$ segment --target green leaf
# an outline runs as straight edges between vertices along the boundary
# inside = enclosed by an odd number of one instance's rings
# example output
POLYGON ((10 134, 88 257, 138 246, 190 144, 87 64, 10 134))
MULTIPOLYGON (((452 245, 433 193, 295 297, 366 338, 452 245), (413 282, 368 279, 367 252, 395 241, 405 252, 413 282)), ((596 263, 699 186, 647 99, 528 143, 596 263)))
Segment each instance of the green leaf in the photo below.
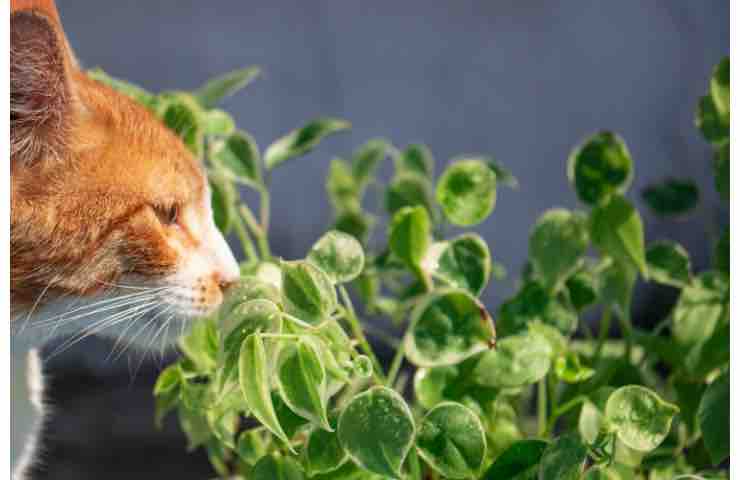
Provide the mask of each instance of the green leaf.
POLYGON ((398 156, 395 169, 399 172, 405 171, 417 174, 429 179, 433 178, 434 170, 434 160, 431 152, 427 145, 420 144, 412 144, 407 146, 405 150, 398 156))
POLYGON ((642 221, 638 211, 632 206, 628 200, 621 196, 615 194, 607 204, 594 208, 591 214, 591 236, 594 243, 602 252, 621 262, 630 262, 640 271, 643 277, 647 277, 647 264, 645 258, 644 236, 642 221))
POLYGON ((626 446, 639 451, 648 452, 660 445, 669 433, 672 419, 679 412, 678 407, 663 400, 654 392, 645 387, 634 385, 629 385, 617 389, 610 395, 605 408, 605 418, 616 432, 618 437, 626 446))
POLYGON ((461 226, 471 226, 481 223, 494 209, 496 198, 496 176, 483 160, 475 158, 466 158, 453 162, 444 172, 437 183, 436 194, 437 200, 446 216, 453 224, 461 226))
POLYGON ((248 67, 241 69, 235 70, 212 79, 207 82, 195 92, 196 97, 201 105, 205 108, 211 108, 217 105, 225 98, 232 95, 245 87, 255 79, 260 73, 259 67, 248 67))
POLYGON ((413 417, 406 403, 398 393, 386 387, 374 387, 354 397, 346 406, 340 417, 337 430, 340 442, 353 460, 361 467, 374 473, 395 478, 401 478, 401 466, 413 444, 415 433, 413 417))
POLYGON ((459 403, 447 402, 438 405, 426 414, 421 423, 416 439, 416 443, 419 454, 429 465, 445 477, 452 479, 464 479, 474 477, 483 464, 486 451, 486 443, 485 432, 478 416, 469 409, 459 403))
POLYGON ((649 277, 656 282, 681 288, 687 285, 691 282, 691 266, 688 252, 678 243, 667 241, 654 242, 649 246, 646 255, 649 277))
POLYGON ((487 164, 490 169, 495 173, 496 177, 497 183, 516 190, 519 188, 519 181, 509 170, 504 167, 498 162, 496 160, 490 159, 487 164))
POLYGON ((715 151, 713 159, 713 167, 715 183, 715 187, 723 200, 729 201, 730 193, 730 143, 729 141, 715 151))
POLYGON ((211 193, 211 206, 215 223, 221 232, 228 234, 232 228, 235 216, 235 210, 234 206, 238 197, 238 195, 233 186, 220 177, 209 176, 209 182, 211 193))
POLYGON ((479 296, 491 277, 491 258, 487 243, 476 233, 465 233, 446 243, 435 264, 430 266, 434 275, 444 280, 451 286, 467 290, 475 296, 479 296))
POLYGON ((389 147, 388 142, 382 139, 372 139, 357 149, 352 156, 352 175, 359 185, 363 185, 368 182, 373 178, 378 167, 385 158, 389 147))
POLYGON ((245 430, 238 436, 236 452, 240 459, 249 465, 254 465, 265 453, 265 447, 258 430, 245 430))
POLYGON ((551 297, 539 281, 529 281, 523 285, 518 293, 512 298, 507 300, 501 305, 497 325, 502 337, 526 330, 528 325, 538 321, 556 328, 564 335, 571 335, 577 326, 578 317, 575 311, 563 302, 563 299, 559 297, 555 298, 551 297))
POLYGON ((474 372, 474 378, 481 385, 499 388, 516 388, 531 384, 543 378, 551 367, 551 346, 543 336, 529 333, 509 336, 498 341, 496 348, 485 353, 480 360, 474 372))
POLYGON ((351 281, 360 275, 364 266, 364 253, 361 244, 353 237, 345 233, 333 230, 326 233, 314 244, 308 255, 307 259, 326 273, 333 283, 345 283, 351 281))
POLYGON ((158 396, 166 394, 177 389, 182 381, 181 371, 178 364, 172 364, 161 372, 158 377, 154 387, 154 392, 155 396, 158 396))
POLYGON ((706 140, 716 146, 720 146, 729 141, 729 117, 722 116, 718 110, 711 96, 707 95, 700 98, 695 115, 695 125, 702 133, 706 140))
POLYGON ((389 247, 393 253, 410 267, 414 269, 418 268, 430 243, 431 235, 431 223, 426 209, 420 206, 415 207, 406 207, 400 210, 393 216, 389 230, 389 247))
POLYGON ((249 475, 249 480, 304 480, 305 477, 300 467, 295 461, 290 458, 285 457, 281 457, 276 454, 264 455, 254 466, 249 475))
POLYGON ((712 261, 713 267, 729 276, 730 270, 730 227, 725 227, 714 245, 714 249, 712 261))
POLYGON ((632 295, 637 276, 637 270, 630 264, 613 262, 601 272, 601 281, 600 296, 605 304, 614 304, 619 310, 619 314, 626 318, 630 315, 632 295))
POLYGON ((422 206, 430 212, 432 211, 432 185, 430 180, 415 173, 403 172, 394 177, 387 187, 385 194, 385 209, 392 215, 406 207, 422 206))
POLYGON ((199 159, 203 157, 204 137, 204 128, 202 114, 194 100, 188 94, 178 93, 165 109, 162 115, 162 122, 177 135, 194 155, 199 159))
POLYGON ((514 443, 497 458, 482 478, 485 480, 532 480, 536 479, 540 460, 548 445, 547 441, 531 439, 518 441, 514 443))
POLYGON ((349 455, 340 443, 337 433, 315 428, 309 435, 306 446, 307 473, 312 477, 315 475, 328 473, 336 470, 347 462, 349 455))
POLYGON ((564 209, 551 209, 544 213, 538 220, 534 227, 529 240, 529 258, 536 273, 541 276, 547 289, 551 291, 557 291, 571 274, 578 269, 589 244, 588 220, 580 213, 574 213, 564 209))
POLYGON ((199 372, 209 372, 216 368, 219 348, 219 339, 215 324, 211 319, 203 319, 193 323, 190 332, 179 339, 179 347, 185 355, 196 367, 199 372))
POLYGON ((256 419, 260 421, 265 427, 284 442, 288 448, 292 449, 287 436, 282 428, 275 412, 269 389, 270 381, 270 374, 267 356, 261 335, 257 333, 248 336, 242 345, 239 363, 239 381, 247 406, 256 419))
POLYGON ((327 176, 326 185, 326 189, 333 206, 335 210, 342 212, 354 212, 360 210, 360 186, 354 176, 349 165, 343 160, 339 158, 334 158, 331 162, 327 176))
POLYGON ((305 428, 310 425, 308 421, 291 410, 278 392, 274 391, 271 396, 273 406, 280 425, 288 437, 293 439, 294 435, 305 428))
POLYGON ((606 202, 612 195, 624 193, 630 186, 633 176, 633 168, 631 155, 623 139, 618 135, 604 130, 590 137, 572 151, 568 160, 568 177, 580 200, 589 205, 594 206, 606 202))
POLYGON ((697 414, 705 445, 710 455, 713 464, 717 465, 730 456, 730 449, 730 377, 728 371, 713 381, 702 397, 697 414))
POLYGON ((248 133, 241 131, 232 133, 228 138, 226 138, 220 146, 211 156, 212 161, 217 165, 225 170, 231 175, 242 180, 246 181, 256 187, 261 186, 263 183, 260 167, 259 151, 255 141, 248 133))
POLYGON ((188 440, 188 450, 191 451, 203 444, 211 437, 211 431, 206 419, 201 411, 188 409, 184 404, 180 404, 178 411, 178 416, 181 429, 188 440))
POLYGON ((605 430, 604 411, 609 397, 615 390, 613 387, 603 386, 594 391, 589 394, 589 401, 584 402, 581 408, 578 421, 578 431, 583 441, 589 444, 594 444, 597 440, 602 430, 605 430))
POLYGON ((328 319, 337 306, 337 300, 336 291, 328 275, 311 263, 304 261, 294 261, 290 262, 282 262, 282 287, 284 306, 286 312, 309 325, 317 325, 328 319))
POLYGON ((264 156, 266 168, 270 170, 290 159, 306 154, 318 145, 323 138, 330 135, 350 128, 350 123, 341 119, 331 118, 320 118, 310 122, 300 129, 294 130, 272 143, 267 149, 264 156))
POLYGON ((716 109, 721 116, 729 119, 730 113, 730 61, 729 57, 725 57, 714 68, 710 82, 710 93, 716 109))
POLYGON ((592 377, 595 373, 593 369, 586 367, 581 364, 579 356, 574 352, 570 352, 556 358, 553 369, 557 377, 567 383, 580 383, 592 377))
POLYGON ((112 77, 98 67, 87 71, 87 75, 94 80, 104 84, 121 93, 133 99, 139 103, 151 109, 156 102, 156 97, 142 88, 132 83, 112 77))
POLYGON ((348 210, 341 213, 336 219, 334 225, 334 229, 348 234, 354 236, 362 245, 366 242, 369 234, 375 222, 375 218, 373 216, 357 211, 348 210))
POLYGON ((421 406, 427 409, 431 409, 438 404, 447 399, 446 391, 450 384, 454 382, 459 376, 459 370, 457 366, 449 365, 435 367, 417 369, 414 378, 414 391, 416 399, 421 406))
POLYGON ((726 311, 728 288, 724 275, 714 272, 705 272, 696 277, 691 284, 683 289, 673 312, 673 326, 672 330, 673 336, 679 344, 688 346, 705 341, 711 336, 716 327, 727 313, 726 311))
POLYGON ((570 301, 574 308, 579 312, 596 303, 599 293, 597 279, 594 274, 589 270, 584 269, 575 273, 567 279, 566 284, 570 301))
POLYGON ((419 366, 434 366, 455 364, 475 354, 491 347, 495 341, 495 332, 492 321, 484 306, 474 297, 462 290, 446 289, 430 294, 416 306, 411 314, 411 327, 404 340, 405 350, 408 360, 419 366))
POLYGON ((233 133, 235 129, 235 124, 233 118, 225 111, 218 109, 214 109, 204 112, 203 119, 205 136, 218 136, 220 137, 227 136, 233 133))
POLYGON ((563 480, 576 480, 580 479, 585 466, 585 462, 587 457, 587 449, 581 442, 575 434, 567 434, 559 437, 546 448, 540 461, 539 475, 539 479, 544 480, 554 479, 563 480))
POLYGON ((327 430, 331 430, 327 415, 327 376, 319 353, 313 345, 307 341, 299 340, 298 342, 285 345, 280 352, 277 369, 278 389, 284 401, 296 414, 307 419, 317 426, 327 430))
POLYGON ((695 209, 699 201, 699 189, 694 180, 690 179, 667 179, 661 183, 650 185, 642 190, 642 198, 655 213, 662 216, 679 215, 685 214, 695 209))

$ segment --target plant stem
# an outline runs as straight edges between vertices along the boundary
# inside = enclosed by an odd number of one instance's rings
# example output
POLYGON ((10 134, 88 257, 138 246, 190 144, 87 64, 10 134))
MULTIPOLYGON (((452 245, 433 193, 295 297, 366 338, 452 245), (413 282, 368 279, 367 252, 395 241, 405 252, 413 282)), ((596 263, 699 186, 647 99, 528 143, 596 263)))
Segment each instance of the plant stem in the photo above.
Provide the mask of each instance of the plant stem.
POLYGON ((538 381, 537 402, 538 428, 539 436, 543 437, 546 433, 547 400, 547 393, 546 380, 542 379, 538 381))
POLYGON ((397 346, 397 348, 388 372, 386 382, 386 386, 392 388, 398 374, 403 363, 403 360, 405 356, 405 345, 403 341, 397 346))
POLYGON ((260 213, 261 227, 266 236, 269 231, 270 213, 270 194, 268 189, 264 187, 260 189, 260 213))
POLYGON ((551 434, 554 427, 558 418, 581 404, 589 400, 587 396, 583 395, 579 395, 555 409, 552 413, 547 423, 547 426, 545 431, 545 435, 551 434))
POLYGON ((235 225, 237 234, 239 238, 247 260, 251 262, 259 259, 258 255, 257 255, 254 243, 247 230, 243 218, 239 215, 237 215, 235 225))
POLYGON ((339 291, 347 312, 346 318, 354 335, 363 351, 371 360, 375 371, 374 376, 377 382, 383 385, 383 371, 381 366, 365 335, 352 303, 349 295, 344 285, 339 285, 339 291))
POLYGON ((256 238, 258 247, 263 260, 268 260, 272 258, 265 230, 260 226, 250 208, 246 204, 241 204, 238 210, 241 216, 244 220, 255 238, 256 238))
POLYGON ((628 362, 631 362, 632 355, 631 357, 634 338, 633 337, 631 321, 628 315, 623 313, 618 314, 618 318, 623 335, 626 340, 626 346, 624 354, 625 357, 628 362))
POLYGON ((600 359, 602 350, 605 342, 608 336, 608 333, 611 326, 611 306, 606 305, 603 309, 599 329, 599 334, 598 343, 596 348, 594 352, 594 359, 600 359))
POLYGON ((419 460, 415 449, 412 449, 409 455, 410 469, 411 479, 416 480, 422 480, 422 474, 419 460))

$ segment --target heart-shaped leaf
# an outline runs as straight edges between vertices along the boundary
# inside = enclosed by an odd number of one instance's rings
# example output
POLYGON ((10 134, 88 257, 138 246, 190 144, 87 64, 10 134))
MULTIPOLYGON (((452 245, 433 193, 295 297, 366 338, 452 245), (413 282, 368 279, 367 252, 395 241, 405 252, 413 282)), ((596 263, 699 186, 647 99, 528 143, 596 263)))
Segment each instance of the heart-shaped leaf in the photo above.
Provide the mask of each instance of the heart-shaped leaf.
POLYGON ((630 385, 617 389, 610 395, 605 408, 605 417, 621 441, 630 448, 640 451, 647 452, 656 448, 668 435, 673 417, 678 413, 678 408, 674 405, 664 401, 654 392, 645 387, 634 385, 630 385))
POLYGON ((551 290, 557 290, 567 278, 578 268, 589 244, 589 236, 587 219, 581 214, 562 209, 553 209, 544 213, 536 223, 529 239, 529 257, 534 269, 542 278, 546 287, 551 290))
POLYGON ((351 281, 361 274, 364 264, 364 253, 361 245, 353 236, 334 230, 326 233, 314 244, 308 255, 307 259, 327 274, 333 283, 345 283, 351 281))
POLYGON ((644 236, 642 221, 638 212, 627 199, 619 195, 614 195, 607 204, 594 208, 591 214, 591 236, 594 243, 602 252, 621 262, 630 262, 639 270, 643 277, 647 277, 647 264, 645 258, 644 236))
POLYGON ((495 341, 495 332, 491 318, 481 303, 474 297, 465 291, 448 289, 434 292, 416 306, 411 315, 411 327, 404 341, 407 358, 417 366, 434 366, 455 364, 475 354, 491 347, 495 341))
POLYGON ((282 262, 282 287, 284 306, 286 312, 309 325, 317 325, 328 319, 337 305, 336 291, 328 275, 308 261, 294 261, 290 262, 282 262))
POLYGON ((264 158, 266 168, 270 170, 290 159, 306 154, 318 145, 322 139, 330 135, 350 128, 350 123, 341 119, 331 118, 320 118, 310 122, 303 127, 293 131, 273 142, 265 151, 264 158))
POLYGON ((596 205, 606 202, 614 193, 625 193, 632 181, 633 173, 632 158, 623 139, 614 133, 605 131, 596 134, 588 138, 571 152, 568 161, 568 177, 580 200, 589 205, 596 205))
POLYGON ((269 389, 270 381, 270 371, 263 341, 259 333, 249 335, 245 340, 241 349, 239 363, 239 381, 247 406, 254 417, 258 420, 269 430, 284 442, 291 449, 288 437, 282 429, 274 408, 269 389))
POLYGON ((474 477, 481 467, 485 457, 486 449, 486 443, 485 432, 479 418, 469 409, 459 403, 447 402, 438 405, 426 414, 421 423, 416 440, 417 449, 421 457, 433 468, 447 478, 454 479, 462 479, 474 477))
POLYGON ((456 161, 447 168, 438 181, 436 191, 436 198, 447 218, 454 224, 461 226, 471 226, 481 223, 494 209, 496 198, 496 175, 483 160, 476 158, 464 158, 456 161))
POLYGON ((386 387, 374 387, 354 397, 346 406, 339 419, 337 431, 341 444, 355 462, 363 468, 377 474, 395 478, 401 478, 401 467, 414 442, 415 428, 412 415, 406 403, 398 393, 386 387))
POLYGON ((284 345, 280 353, 277 368, 278 388, 281 395, 286 404, 297 414, 307 419, 316 425, 327 430, 331 430, 328 420, 326 408, 328 396, 327 391, 327 377, 320 354, 314 346, 308 340, 299 340, 298 342, 284 345))

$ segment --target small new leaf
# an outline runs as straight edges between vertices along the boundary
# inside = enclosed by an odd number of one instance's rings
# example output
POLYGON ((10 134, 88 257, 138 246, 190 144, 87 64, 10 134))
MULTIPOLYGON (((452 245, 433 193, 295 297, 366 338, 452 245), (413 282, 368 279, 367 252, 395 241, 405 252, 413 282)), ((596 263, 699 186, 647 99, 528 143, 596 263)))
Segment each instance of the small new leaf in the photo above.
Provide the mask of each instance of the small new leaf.
POLYGON ((232 71, 214 78, 208 81, 194 93, 199 103, 205 108, 211 108, 216 106, 225 98, 232 95, 245 87, 253 81, 260 73, 260 69, 254 66, 232 71))
POLYGON ((322 139, 330 135, 350 128, 350 123, 341 119, 331 118, 320 118, 310 122, 302 128, 293 131, 275 141, 269 146, 265 152, 264 157, 266 168, 270 170, 290 159, 306 154, 318 145, 322 139))

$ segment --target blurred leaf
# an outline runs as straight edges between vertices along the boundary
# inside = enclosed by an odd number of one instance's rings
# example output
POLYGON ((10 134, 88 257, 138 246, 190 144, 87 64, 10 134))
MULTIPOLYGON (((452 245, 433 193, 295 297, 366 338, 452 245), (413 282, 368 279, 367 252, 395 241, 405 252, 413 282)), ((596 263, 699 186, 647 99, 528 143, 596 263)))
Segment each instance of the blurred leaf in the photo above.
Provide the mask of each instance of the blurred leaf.
POLYGON ((458 403, 448 402, 438 405, 428 412, 422 420, 416 439, 416 443, 419 454, 430 466, 447 478, 454 479, 465 479, 474 477, 483 464, 486 451, 486 442, 484 429, 478 417, 469 409, 458 403))
POLYGON ((705 341, 710 337, 724 315, 727 302, 727 286, 725 277, 717 272, 704 272, 695 278, 692 283, 683 289, 673 313, 673 336, 679 344, 688 346, 705 341))
POLYGON ((415 433, 413 417, 406 403, 398 393, 386 387, 374 387, 354 397, 345 407, 340 417, 337 431, 341 443, 355 463, 369 471, 394 478, 400 478, 402 464, 413 444, 415 433))
POLYGON ((513 444, 497 458, 482 478, 485 480, 532 480, 536 479, 540 460, 548 445, 547 441, 531 439, 518 441, 513 444))
POLYGON ((156 101, 156 97, 142 88, 129 82, 112 77, 103 71, 99 66, 95 68, 87 71, 87 75, 94 80, 104 84, 117 91, 131 98, 148 108, 152 109, 156 101))
POLYGON ((272 143, 265 152, 264 157, 266 168, 270 170, 290 159, 306 154, 318 145, 323 138, 330 135, 350 128, 350 123, 340 119, 330 118, 320 118, 310 122, 300 129, 294 130, 272 143))
POLYGON ((281 349, 277 365, 277 371, 278 389, 284 401, 296 414, 309 420, 315 425, 327 430, 331 430, 327 414, 327 403, 328 399, 327 386, 327 376, 319 353, 313 345, 307 341, 300 340, 296 343, 288 343, 281 349))
POLYGON ((729 119, 730 113, 730 61, 729 57, 725 57, 714 68, 710 82, 710 93, 716 109, 721 116, 729 119))
POLYGON ((627 318, 630 314, 632 296, 637 276, 637 270, 630 264, 613 262, 600 273, 601 281, 600 296, 605 304, 612 304, 617 307, 621 315, 627 318))
POLYGON ((496 177, 497 184, 499 184, 517 190, 519 187, 519 181, 509 170, 504 167, 498 162, 496 160, 490 159, 487 164, 490 169, 495 173, 496 177))
POLYGON ((310 434, 307 441, 306 446, 307 473, 312 477, 318 474, 323 474, 334 471, 346 463, 349 458, 348 454, 340 444, 338 436, 336 432, 330 432, 320 429, 314 429, 310 434))
POLYGON ((574 213, 564 209, 550 209, 539 218, 530 235, 529 244, 529 257, 535 271, 544 281, 545 287, 551 291, 557 291, 565 280, 578 268, 589 245, 589 235, 587 218, 579 213, 574 213))
POLYGON ((415 173, 429 179, 433 179, 434 169, 434 161, 431 150, 425 144, 412 144, 407 146, 405 150, 400 154, 397 160, 396 169, 399 172, 403 171, 415 173))
POLYGON ((729 141, 715 151, 713 161, 713 167, 715 183, 715 186, 721 197, 724 201, 729 201, 730 195, 730 143, 729 141))
POLYGON ((554 372, 558 378, 567 383, 581 383, 594 375, 594 370, 582 365, 577 354, 573 352, 570 352, 566 354, 559 356, 556 360, 553 368, 554 372))
POLYGON ((568 290, 570 302, 577 311, 581 312, 586 308, 594 304, 598 298, 598 284, 593 272, 584 269, 575 273, 568 278, 566 282, 566 286, 568 290))
POLYGON ((661 183, 650 185, 642 190, 642 198, 655 213, 664 216, 685 214, 695 209, 699 201, 699 191, 698 187, 693 179, 667 179, 661 183))
POLYGON ((420 206, 415 207, 405 207, 397 212, 393 217, 389 229, 389 247, 395 255, 413 269, 418 269, 430 243, 431 235, 431 223, 426 209, 420 206))
POLYGON ((328 231, 313 246, 308 255, 307 259, 326 273, 333 283, 345 283, 351 281, 360 275, 364 266, 364 254, 362 246, 353 236, 337 231, 328 231))
POLYGON ((720 146, 729 141, 729 117, 723 117, 718 111, 715 103, 709 95, 705 95, 700 99, 695 116, 695 125, 702 133, 706 140, 716 146, 720 146))
POLYGON ((335 221, 333 228, 337 230, 348 234, 354 237, 362 244, 366 242, 370 232, 375 223, 375 217, 358 211, 347 210, 339 214, 335 221))
POLYGON ((197 322, 194 322, 189 333, 179 339, 179 347, 188 359, 195 365, 199 372, 208 372, 212 371, 216 368, 219 348, 219 337, 214 322, 209 319, 203 319, 197 322))
POLYGON ((571 335, 577 326, 578 317, 576 313, 558 297, 552 298, 539 281, 529 281, 522 286, 515 296, 505 301, 500 307, 497 325, 502 337, 525 330, 530 323, 538 321, 556 328, 564 335, 571 335))
POLYGON ((410 318, 411 327, 404 341, 407 359, 418 366, 434 366, 455 364, 477 353, 488 349, 495 341, 495 331, 490 317, 483 306, 468 293, 462 290, 445 289, 430 294, 414 308, 410 318))
POLYGON ((360 210, 360 187, 349 166, 344 160, 335 157, 331 162, 327 176, 326 183, 326 189, 333 206, 335 210, 342 212, 352 212, 360 210))
POLYGON ((688 252, 678 243, 667 241, 660 241, 652 244, 648 247, 646 255, 649 277, 653 280, 660 283, 682 288, 690 283, 691 279, 691 266, 688 252))
POLYGON ((599 250, 620 262, 630 262, 640 271, 643 277, 647 277, 647 267, 645 256, 643 225, 638 211, 622 196, 616 195, 605 205, 594 208, 591 214, 591 239, 599 250))
POLYGON ((716 269, 728 275, 730 272, 730 229, 728 225, 723 230, 716 242, 714 248, 712 263, 716 269))
POLYGON ((559 437, 549 444, 543 453, 540 460, 539 475, 539 479, 577 480, 580 478, 584 468, 587 455, 587 448, 583 445, 575 434, 567 434, 559 437))
POLYGON ((251 471, 249 477, 250 480, 303 480, 305 477, 299 465, 295 461, 290 458, 278 456, 277 454, 264 455, 254 466, 251 471))
POLYGON ((423 206, 427 211, 432 212, 432 186, 429 180, 417 174, 406 172, 396 175, 387 187, 385 194, 385 206, 387 211, 392 215, 406 207, 423 206))
POLYGON ((664 401, 654 392, 645 387, 634 385, 618 388, 610 395, 605 408, 606 419, 617 433, 618 438, 628 446, 633 449, 646 452, 654 449, 663 442, 670 430, 672 419, 678 412, 678 408, 674 405, 664 401))
POLYGON ((232 134, 224 140, 223 144, 212 154, 211 159, 219 166, 223 168, 232 175, 248 182, 255 186, 261 186, 263 183, 260 166, 259 151, 253 138, 246 132, 239 131, 232 134))
POLYGON ((253 81, 260 73, 259 67, 249 67, 232 71, 214 78, 208 81, 195 92, 196 97, 201 105, 205 108, 213 108, 225 98, 232 95, 245 87, 253 81))
POLYGON ((232 134, 235 129, 235 124, 233 118, 225 111, 218 109, 214 109, 204 112, 203 120, 204 126, 204 134, 210 136, 226 136, 232 134))
POLYGON ((722 376, 718 377, 707 389, 702 397, 697 414, 705 445, 710 454, 713 465, 717 465, 730 456, 730 449, 730 377, 729 372, 725 372, 722 376))
POLYGON ((232 185, 223 179, 213 175, 209 177, 209 182, 211 193, 211 206, 215 223, 221 232, 226 235, 231 231, 236 213, 234 205, 238 196, 232 185))
POLYGON ((354 178, 358 184, 362 185, 370 181, 375 175, 377 169, 385 158, 389 147, 388 142, 382 139, 372 139, 357 149, 352 156, 352 166, 351 170, 354 178))
POLYGON ((165 108, 162 118, 163 123, 177 135, 194 155, 199 159, 203 158, 204 134, 204 125, 201 117, 202 113, 193 99, 186 94, 178 94, 176 102, 174 100, 165 108))
POLYGON ((618 135, 607 131, 592 135, 572 151, 568 160, 568 177, 580 200, 589 205, 593 206, 604 203, 613 195, 624 193, 629 187, 632 181, 633 173, 632 157, 623 139, 618 135))
POLYGON ((474 233, 467 233, 457 237, 446 243, 432 269, 434 275, 443 279, 453 287, 465 289, 477 297, 487 284, 491 274, 491 259, 487 244, 480 236, 474 233))
POLYGON ((471 226, 481 223, 494 209, 496 198, 496 176, 483 160, 476 158, 464 158, 454 162, 444 171, 437 184, 436 193, 436 198, 446 216, 453 224, 461 226, 471 226))
POLYGON ((487 351, 481 358, 474 372, 474 378, 481 385, 499 388, 515 388, 532 384, 544 377, 550 369, 551 347, 544 337, 528 333, 509 336, 498 341, 495 349, 487 351))

